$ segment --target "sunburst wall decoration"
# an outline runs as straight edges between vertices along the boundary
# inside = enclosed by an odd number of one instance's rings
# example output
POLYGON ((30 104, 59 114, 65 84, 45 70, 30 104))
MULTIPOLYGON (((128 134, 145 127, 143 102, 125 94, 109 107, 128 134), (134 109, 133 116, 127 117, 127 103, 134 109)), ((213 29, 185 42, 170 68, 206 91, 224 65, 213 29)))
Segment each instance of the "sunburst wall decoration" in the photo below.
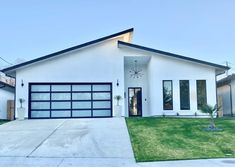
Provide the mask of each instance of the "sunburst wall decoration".
POLYGON ((129 74, 130 72, 130 77, 133 78, 141 78, 143 75, 142 71, 143 71, 139 66, 138 68, 137 60, 134 61, 134 66, 130 69, 129 74))

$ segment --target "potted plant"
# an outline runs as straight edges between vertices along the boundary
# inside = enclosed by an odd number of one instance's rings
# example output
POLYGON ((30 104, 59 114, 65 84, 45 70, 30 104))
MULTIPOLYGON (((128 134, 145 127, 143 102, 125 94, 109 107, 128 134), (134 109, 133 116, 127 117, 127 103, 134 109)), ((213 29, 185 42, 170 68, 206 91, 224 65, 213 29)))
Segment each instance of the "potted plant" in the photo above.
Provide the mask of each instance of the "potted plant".
POLYGON ((121 99, 122 101, 122 97, 120 95, 116 95, 114 98, 116 101, 117 102, 115 106, 114 107, 115 116, 117 117, 121 117, 122 109, 122 107, 119 103, 121 99))
POLYGON ((23 102, 24 104, 25 100, 26 99, 20 98, 19 97, 20 107, 17 108, 18 115, 18 119, 20 120, 24 120, 25 112, 25 107, 23 107, 23 102))

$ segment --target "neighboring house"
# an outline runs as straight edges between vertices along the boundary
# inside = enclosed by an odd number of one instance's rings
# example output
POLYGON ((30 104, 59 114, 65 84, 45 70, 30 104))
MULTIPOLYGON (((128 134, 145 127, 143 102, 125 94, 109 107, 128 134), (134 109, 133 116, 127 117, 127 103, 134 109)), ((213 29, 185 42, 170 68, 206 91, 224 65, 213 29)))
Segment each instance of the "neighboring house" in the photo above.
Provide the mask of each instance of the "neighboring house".
POLYGON ((221 110, 223 111, 223 115, 226 116, 235 116, 235 101, 234 103, 235 97, 235 74, 232 74, 222 79, 217 82, 217 91, 218 99, 221 104, 221 110))
MULTIPOLYGON (((216 75, 223 73, 230 68, 204 61, 149 48, 131 43, 133 29, 129 29, 124 31, 98 39, 32 60, 1 70, 5 73, 16 78, 16 99, 23 98, 26 100, 25 106, 27 112, 25 116, 29 118, 54 118, 87 117, 112 117, 114 112, 113 109, 116 102, 113 96, 120 95, 124 98, 120 102, 122 109, 122 116, 143 116, 172 115, 194 115, 196 111, 200 115, 200 108, 204 103, 216 104, 216 75)), ((15 107, 21 105, 16 101, 15 107)))
POLYGON ((4 73, 0 72, 0 82, 2 82, 14 87, 15 87, 15 79, 11 77, 5 75, 4 73))
POLYGON ((7 101, 10 100, 14 100, 14 94, 15 90, 14 86, 11 85, 7 83, 0 81, 0 119, 7 119, 7 101))

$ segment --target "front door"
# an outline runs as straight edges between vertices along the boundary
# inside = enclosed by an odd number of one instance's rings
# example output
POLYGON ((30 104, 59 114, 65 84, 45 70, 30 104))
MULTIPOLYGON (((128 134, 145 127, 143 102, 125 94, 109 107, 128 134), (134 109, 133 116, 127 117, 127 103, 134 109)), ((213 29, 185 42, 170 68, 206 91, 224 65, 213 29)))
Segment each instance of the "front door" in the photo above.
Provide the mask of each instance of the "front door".
POLYGON ((132 88, 128 88, 128 104, 129 112, 129 116, 142 116, 142 91, 141 87, 130 87, 132 88))

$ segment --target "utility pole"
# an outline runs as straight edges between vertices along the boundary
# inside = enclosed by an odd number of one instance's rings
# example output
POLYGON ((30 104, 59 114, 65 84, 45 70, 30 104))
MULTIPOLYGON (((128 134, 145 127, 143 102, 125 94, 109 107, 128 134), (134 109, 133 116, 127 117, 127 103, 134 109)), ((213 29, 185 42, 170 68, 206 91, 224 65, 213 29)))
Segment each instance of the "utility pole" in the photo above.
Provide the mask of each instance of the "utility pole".
MULTIPOLYGON (((226 61, 226 66, 229 67, 229 63, 230 62, 226 61)), ((228 75, 228 70, 226 70, 226 78, 228 75)))

